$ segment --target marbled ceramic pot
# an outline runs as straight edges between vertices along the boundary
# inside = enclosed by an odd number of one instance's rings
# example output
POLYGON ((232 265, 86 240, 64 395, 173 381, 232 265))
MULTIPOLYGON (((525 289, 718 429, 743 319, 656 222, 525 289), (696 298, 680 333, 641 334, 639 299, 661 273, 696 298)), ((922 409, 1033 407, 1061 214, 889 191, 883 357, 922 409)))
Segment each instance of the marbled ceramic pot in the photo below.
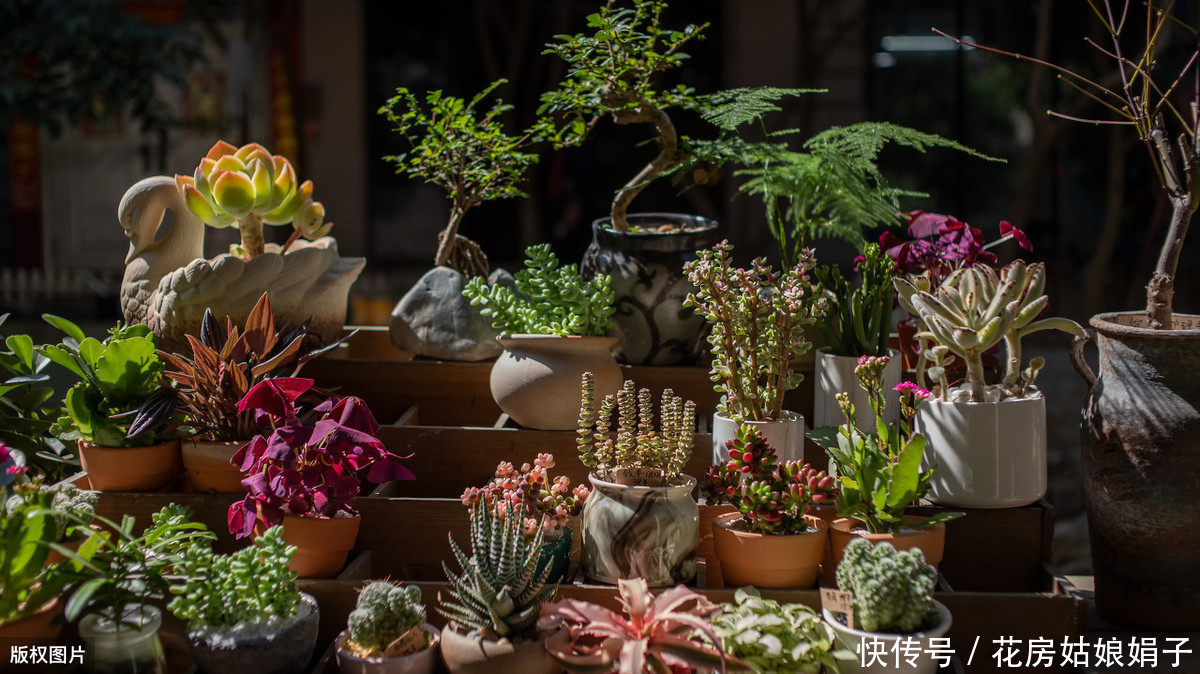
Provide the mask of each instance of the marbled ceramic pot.
POLYGON ((681 484, 659 487, 616 484, 593 474, 589 478, 594 488, 582 512, 582 570, 586 576, 598 581, 615 584, 621 578, 644 577, 650 587, 669 586, 688 581, 695 576, 698 538, 698 507, 692 495, 697 480, 686 475, 681 484))

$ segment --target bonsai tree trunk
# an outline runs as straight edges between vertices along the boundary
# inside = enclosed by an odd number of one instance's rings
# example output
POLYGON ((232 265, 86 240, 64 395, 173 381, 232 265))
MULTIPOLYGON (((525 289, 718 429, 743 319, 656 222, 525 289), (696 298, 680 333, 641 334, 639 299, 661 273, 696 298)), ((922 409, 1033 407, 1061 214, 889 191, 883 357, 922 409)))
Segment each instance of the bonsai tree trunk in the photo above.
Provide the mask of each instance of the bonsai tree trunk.
POLYGON ((1200 203, 1200 134, 1181 138, 1178 149, 1181 154, 1179 164, 1175 160, 1173 148, 1165 130, 1159 125, 1154 125, 1147 140, 1151 145, 1172 205, 1172 213, 1170 223, 1153 276, 1147 287, 1147 315, 1151 329, 1172 330, 1174 278, 1184 242, 1190 222, 1200 203))
POLYGON ((628 124, 648 122, 654 124, 659 134, 660 150, 658 155, 618 191, 612 203, 611 214, 611 223, 614 230, 621 232, 628 232, 630 227, 627 218, 627 210, 630 203, 642 190, 651 181, 678 160, 678 138, 675 128, 668 115, 661 109, 647 105, 642 105, 633 110, 613 116, 617 124, 628 124))
POLYGON ((458 239, 457 234, 458 229, 466 210, 456 203, 451 208, 449 222, 439 238, 439 245, 435 257, 435 266, 447 266, 453 254, 458 239))

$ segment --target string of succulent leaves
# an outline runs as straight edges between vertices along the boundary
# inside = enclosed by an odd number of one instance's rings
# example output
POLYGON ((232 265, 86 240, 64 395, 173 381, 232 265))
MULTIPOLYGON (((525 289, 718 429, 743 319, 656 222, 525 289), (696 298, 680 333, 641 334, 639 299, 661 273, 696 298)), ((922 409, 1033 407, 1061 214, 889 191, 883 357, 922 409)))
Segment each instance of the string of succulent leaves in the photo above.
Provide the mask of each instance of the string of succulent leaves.
POLYGON ((633 380, 626 380, 617 395, 606 395, 597 409, 594 402, 594 373, 584 372, 581 379, 581 405, 577 436, 577 445, 582 463, 590 469, 601 472, 638 468, 660 471, 669 479, 680 475, 693 450, 696 403, 674 395, 671 389, 664 389, 660 402, 661 422, 656 430, 650 389, 637 390, 633 380), (610 431, 614 407, 617 414, 616 436, 610 431))

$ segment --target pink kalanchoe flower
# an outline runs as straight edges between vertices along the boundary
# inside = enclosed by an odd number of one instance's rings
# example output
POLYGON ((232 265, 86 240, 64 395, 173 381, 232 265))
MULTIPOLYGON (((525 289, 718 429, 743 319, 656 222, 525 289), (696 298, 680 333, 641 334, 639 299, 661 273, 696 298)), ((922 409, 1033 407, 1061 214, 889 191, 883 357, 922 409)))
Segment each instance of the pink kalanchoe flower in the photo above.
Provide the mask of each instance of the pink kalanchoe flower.
POLYGON ((28 468, 25 466, 12 465, 6 469, 6 473, 10 475, 23 475, 27 473, 28 468))
POLYGON ((894 390, 901 393, 901 395, 907 394, 911 394, 917 402, 928 399, 931 395, 929 391, 920 387, 914 383, 905 381, 897 385, 894 390))

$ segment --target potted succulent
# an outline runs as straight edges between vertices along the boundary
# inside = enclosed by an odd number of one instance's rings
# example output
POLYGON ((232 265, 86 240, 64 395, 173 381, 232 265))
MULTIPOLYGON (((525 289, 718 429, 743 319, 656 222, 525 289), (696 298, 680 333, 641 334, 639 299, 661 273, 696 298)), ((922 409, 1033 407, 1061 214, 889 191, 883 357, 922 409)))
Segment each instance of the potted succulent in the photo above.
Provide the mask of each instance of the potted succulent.
POLYGON ((577 443, 582 463, 590 469, 589 479, 594 488, 586 501, 581 519, 582 553, 581 569, 587 577, 612 584, 623 578, 643 577, 651 586, 666 586, 690 580, 696 574, 696 550, 698 542, 698 507, 692 495, 697 480, 681 472, 693 450, 695 403, 676 397, 669 388, 663 391, 659 409, 659 425, 654 422, 653 402, 648 388, 636 392, 634 382, 628 379, 616 395, 607 395, 596 408, 591 373, 583 374, 577 443), (610 431, 614 410, 618 416, 615 439, 610 431))
POLYGON ((551 482, 548 471, 555 466, 553 454, 540 453, 531 465, 525 462, 518 471, 510 462, 503 461, 498 464, 494 478, 482 488, 468 487, 461 496, 464 505, 472 506, 481 501, 491 510, 499 509, 524 515, 524 530, 526 538, 532 538, 540 526, 544 537, 537 572, 547 565, 551 570, 546 582, 555 583, 562 581, 569 571, 572 535, 567 519, 580 515, 590 491, 586 485, 577 485, 572 491, 569 477, 560 476, 551 482))
MULTIPOLYGON (((89 525, 95 514, 95 507, 99 499, 99 492, 81 489, 69 482, 58 483, 48 487, 40 486, 39 478, 34 479, 39 488, 16 490, 7 500, 5 508, 10 514, 22 511, 27 507, 31 495, 50 494, 49 506, 54 526, 54 534, 52 542, 77 550, 90 532, 89 525)), ((56 551, 52 549, 46 559, 46 566, 62 561, 63 557, 56 551)), ((4 444, 0 443, 0 452, 4 444)))
POLYGON ((839 662, 840 671, 850 674, 864 673, 877 674, 898 671, 928 674, 938 671, 939 659, 948 664, 950 653, 949 648, 935 648, 934 639, 941 639, 951 626, 951 614, 944 605, 932 598, 937 578, 937 570, 926 562, 920 549, 899 552, 888 543, 876 545, 857 539, 846 550, 845 557, 837 567, 838 588, 853 595, 852 612, 841 614, 841 619, 827 608, 823 610, 824 621, 837 633, 837 640, 844 650, 859 656, 839 662))
POLYGON ((230 321, 222 328, 211 311, 206 308, 199 335, 186 335, 192 355, 159 350, 158 355, 165 364, 164 376, 173 383, 178 409, 182 411, 196 434, 182 441, 182 461, 193 489, 200 492, 242 493, 242 473, 231 461, 233 453, 259 432, 252 409, 239 413, 237 405, 253 386, 268 378, 279 376, 296 376, 303 365, 337 345, 341 340, 309 352, 304 346, 308 322, 292 327, 277 324, 268 294, 263 292, 240 330, 230 321))
POLYGON ((1017 259, 998 272, 983 264, 953 272, 934 292, 924 291, 905 279, 895 279, 901 306, 919 316, 925 329, 916 339, 935 342, 936 346, 922 349, 917 373, 929 375, 939 395, 920 406, 915 424, 928 443, 927 463, 941 463, 931 482, 930 497, 940 503, 962 507, 1005 507, 1029 505, 1044 496, 1047 486, 1045 399, 1033 384, 1045 358, 1033 358, 1026 368, 1022 361, 1021 338, 1041 330, 1056 329, 1081 337, 1084 329, 1066 318, 1038 318, 1049 302, 1043 291, 1046 273, 1043 262, 1028 265, 1017 259), (1003 341, 1006 354, 1004 373, 1000 383, 988 386, 984 380, 982 353, 1003 341), (960 385, 951 387, 946 373, 951 352, 966 363, 966 380, 960 385))
POLYGON ((458 233, 463 219, 470 210, 488 201, 527 196, 518 188, 530 166, 537 161, 537 155, 525 151, 535 139, 529 132, 515 137, 504 132, 503 116, 513 108, 497 100, 485 113, 478 106, 507 80, 497 80, 469 101, 436 91, 426 92, 423 102, 406 88, 401 88, 380 110, 412 149, 408 153, 384 158, 396 165, 397 172, 443 188, 450 200, 450 216, 440 235, 433 269, 426 273, 394 308, 390 329, 392 341, 403 350, 427 357, 457 360, 487 360, 501 353, 492 328, 464 299, 461 292, 468 279, 479 275, 493 285, 503 276, 490 275, 487 257, 476 243, 458 233))
POLYGON ((546 649, 561 666, 572 672, 597 672, 630 673, 678 671, 752 671, 749 666, 726 652, 710 621, 721 609, 705 597, 681 585, 664 590, 656 597, 650 593, 645 578, 621 579, 618 584, 624 616, 605 607, 570 598, 547 606, 537 624, 543 630, 557 630, 547 638, 546 649))
POLYGON ((701 484, 701 492, 710 505, 727 504, 734 506, 738 511, 717 516, 713 523, 713 543, 726 586, 752 585, 769 588, 810 588, 816 582, 818 569, 827 548, 827 523, 806 513, 814 503, 832 502, 838 493, 834 478, 799 461, 778 461, 775 450, 752 425, 743 425, 726 450, 730 458, 726 463, 710 467, 701 484))
POLYGON ((181 471, 180 438, 188 434, 181 427, 183 416, 176 412, 174 394, 163 383, 163 364, 156 352, 156 339, 147 326, 118 324, 103 341, 85 336, 78 326, 62 318, 47 316, 46 320, 67 333, 61 344, 40 346, 41 353, 80 379, 67 393, 64 402, 66 414, 57 421, 52 429, 63 441, 77 441, 80 459, 92 489, 113 491, 154 490, 165 486, 177 478, 181 471))
POLYGON ((211 308, 216 316, 242 323, 263 291, 269 291, 281 321, 294 325, 310 319, 310 334, 323 343, 332 342, 343 333, 349 289, 365 265, 364 258, 342 258, 338 253, 336 241, 327 235, 333 223, 324 223, 324 206, 312 200, 312 181, 300 183, 291 162, 254 142, 238 148, 220 140, 213 145, 192 176, 152 176, 132 185, 122 198, 117 215, 131 243, 121 288, 121 306, 127 321, 148 323, 165 350, 178 351, 187 347, 186 334, 199 334, 205 308, 211 308), (241 237, 228 254, 203 259, 205 226, 216 228, 237 227, 241 237), (283 246, 264 242, 263 225, 279 225, 292 223, 294 232, 283 246), (161 232, 167 210, 173 214, 168 231, 161 232))
POLYGON ((788 672, 817 674, 824 671, 838 671, 839 661, 851 658, 855 655, 837 647, 835 632, 814 610, 803 604, 793 603, 781 604, 775 600, 763 598, 753 586, 736 590, 733 602, 722 603, 720 612, 710 619, 713 631, 721 640, 727 653, 761 672, 788 672))
POLYGON ((489 285, 480 276, 469 280, 463 292, 502 333, 497 339, 505 349, 491 370, 490 388, 497 405, 520 425, 543 430, 573 430, 577 409, 574 404, 576 387, 583 371, 594 371, 598 392, 613 393, 620 387, 623 376, 610 351, 616 340, 606 336, 612 324, 613 300, 610 278, 603 273, 585 281, 574 265, 561 265, 547 243, 526 248, 525 268, 515 274, 515 286, 489 285))
POLYGON ((859 421, 865 429, 875 428, 874 417, 865 394, 858 386, 853 372, 860 356, 893 356, 884 375, 884 388, 889 415, 885 422, 893 422, 898 418, 899 406, 894 390, 901 378, 901 360, 888 347, 891 330, 891 314, 895 299, 893 280, 896 276, 896 268, 891 257, 877 244, 866 244, 857 262, 859 284, 852 285, 835 265, 819 267, 813 271, 826 302, 826 314, 817 317, 816 325, 828 345, 816 350, 813 422, 814 427, 840 424, 842 416, 834 395, 839 392, 850 391, 852 403, 860 410, 859 421))
POLYGON ((348 615, 347 628, 336 639, 336 656, 341 674, 432 674, 439 663, 440 631, 426 621, 426 612, 419 587, 384 581, 372 581, 360 589, 355 609, 348 615))
POLYGON ((898 384, 901 418, 889 425, 883 421, 886 409, 882 381, 889 357, 862 356, 855 372, 860 386, 865 390, 876 417, 876 434, 861 432, 856 416, 856 410, 845 391, 836 397, 843 410, 844 421, 841 426, 816 429, 809 436, 829 454, 839 483, 839 489, 835 503, 838 517, 830 527, 830 545, 833 564, 825 567, 826 580, 832 583, 834 567, 842 558, 845 547, 855 538, 865 538, 873 542, 889 542, 899 549, 920 548, 932 565, 940 563, 944 550, 945 522, 961 517, 964 513, 944 511, 927 518, 905 515, 906 508, 926 495, 934 469, 922 467, 926 440, 921 434, 913 431, 912 420, 922 402, 929 398, 929 392, 909 382, 898 384))
POLYGON ((478 502, 471 510, 470 555, 465 554, 450 535, 450 545, 461 572, 456 573, 443 563, 450 586, 445 597, 438 592, 439 613, 449 621, 440 634, 443 659, 450 673, 495 672, 517 674, 534 674, 557 670, 535 633, 536 622, 544 604, 557 592, 558 585, 545 583, 550 571, 548 566, 535 573, 540 557, 542 531, 539 527, 532 539, 525 538, 523 516, 491 509, 478 502))
MULTIPOLYGON (((6 543, 0 547, 0 637, 17 640, 24 644, 51 644, 61 631, 61 625, 54 622, 63 609, 59 598, 67 580, 58 568, 46 568, 51 545, 59 539, 51 507, 51 494, 37 482, 22 481, 12 487, 13 497, 0 512, 0 535, 6 543)), ((7 449, 0 442, 0 458, 8 459, 7 449)))
POLYGON ((287 567, 296 549, 282 540, 282 527, 273 527, 254 539, 252 545, 226 555, 216 554, 207 546, 196 543, 185 550, 175 566, 170 592, 175 596, 166 607, 174 616, 186 622, 189 648, 200 672, 226 672, 249 667, 258 672, 280 674, 299 671, 310 662, 316 638, 319 614, 315 598, 296 589, 296 573, 287 567))
POLYGON ((255 436, 232 457, 245 476, 242 483, 247 492, 244 499, 229 505, 228 528, 238 539, 261 533, 276 524, 283 524, 283 539, 299 548, 289 566, 302 577, 330 577, 339 573, 356 539, 361 517, 348 504, 360 491, 359 471, 370 468, 366 478, 376 483, 414 477, 376 436, 379 426, 364 401, 356 397, 328 398, 311 409, 302 409, 295 403, 313 386, 313 379, 279 377, 264 380, 252 387, 238 404, 239 413, 253 410, 258 423, 270 429, 255 436))
POLYGON ((709 250, 700 251, 698 258, 684 267, 696 290, 685 301, 713 326, 708 339, 714 356, 711 377, 722 396, 713 420, 713 464, 727 462, 726 443, 734 438, 739 424, 751 424, 777 449, 783 460, 803 460, 805 426, 803 415, 782 408, 785 392, 798 386, 803 376, 791 369, 791 361, 812 348, 803 331, 824 309, 823 300, 813 291, 806 274, 813 262, 812 251, 805 250, 788 271, 775 272, 764 258, 755 259, 749 269, 732 267, 732 245, 725 241, 709 250))

